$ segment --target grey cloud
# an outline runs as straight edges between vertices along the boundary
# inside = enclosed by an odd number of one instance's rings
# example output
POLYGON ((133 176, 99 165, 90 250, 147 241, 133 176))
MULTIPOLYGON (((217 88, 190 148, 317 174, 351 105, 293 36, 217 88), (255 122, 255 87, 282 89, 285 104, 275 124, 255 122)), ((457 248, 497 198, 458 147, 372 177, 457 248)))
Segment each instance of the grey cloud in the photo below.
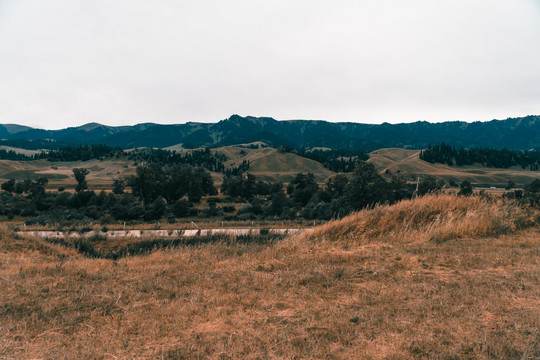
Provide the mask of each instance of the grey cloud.
POLYGON ((463 120, 470 121, 540 113, 540 5, 534 0, 484 0, 441 2, 422 0, 335 1, 307 0, 286 1, 238 0, 227 1, 67 0, 19 0, 15 2, 0 1, 0 123, 18 123, 48 128, 58 128, 96 121, 112 125, 142 122, 178 123, 188 121, 216 121, 232 114, 271 116, 279 119, 300 118, 324 119, 332 121, 391 122, 463 120))

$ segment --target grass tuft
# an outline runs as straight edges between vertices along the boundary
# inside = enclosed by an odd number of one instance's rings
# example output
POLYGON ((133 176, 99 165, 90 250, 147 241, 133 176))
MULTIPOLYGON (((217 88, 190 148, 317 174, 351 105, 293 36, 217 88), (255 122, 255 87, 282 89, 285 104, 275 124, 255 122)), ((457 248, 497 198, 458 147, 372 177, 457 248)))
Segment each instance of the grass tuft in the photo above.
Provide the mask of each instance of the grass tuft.
POLYGON ((538 212, 532 209, 520 207, 517 203, 500 199, 489 199, 482 197, 458 197, 451 195, 429 195, 424 197, 412 200, 404 200, 392 206, 377 206, 373 209, 364 210, 342 219, 317 228, 309 237, 331 241, 356 243, 379 242, 420 242, 431 241, 439 243, 454 239, 469 237, 492 236, 504 235, 510 233, 536 225, 538 212))

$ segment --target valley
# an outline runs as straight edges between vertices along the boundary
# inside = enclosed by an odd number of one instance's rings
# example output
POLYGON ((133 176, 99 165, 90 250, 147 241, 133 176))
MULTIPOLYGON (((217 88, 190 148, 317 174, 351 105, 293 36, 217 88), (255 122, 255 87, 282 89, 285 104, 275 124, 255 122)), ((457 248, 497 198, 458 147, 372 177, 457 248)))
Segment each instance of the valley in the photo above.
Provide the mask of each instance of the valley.
MULTIPOLYGON (((377 147, 367 154, 349 149, 338 150, 322 143, 314 149, 287 147, 267 133, 250 139, 247 129, 240 143, 208 148, 172 142, 164 149, 143 146, 126 149, 83 145, 64 147, 45 141, 46 152, 10 146, 3 150, 27 156, 22 160, 0 159, 0 358, 17 358, 95 358, 226 359, 305 358, 374 359, 463 358, 532 359, 540 357, 540 261, 540 172, 515 165, 499 169, 476 163, 464 166, 420 160, 420 148, 377 147)), ((138 135, 93 124, 76 130, 77 134, 108 132, 114 139, 123 136, 136 140, 138 135)), ((271 124, 270 120, 233 118, 233 123, 271 124)), ((311 125, 327 128, 325 123, 288 122, 308 132, 311 125)), ((213 132, 212 141, 226 143, 231 135, 213 132)), ((529 157, 530 169, 537 165, 537 152, 519 152, 529 157)), ((148 123, 137 128, 146 132, 156 127, 148 123)), ((191 123, 199 132, 208 127, 191 123)), ((10 127, 19 133, 30 130, 10 127)))
MULTIPOLYGON (((432 164, 419 159, 419 150, 410 150, 394 148, 374 150, 369 155, 369 163, 373 164, 381 175, 397 174, 414 183, 417 177, 432 176, 438 179, 443 179, 447 184, 451 179, 457 183, 467 180, 476 186, 504 188, 510 179, 520 188, 540 177, 540 172, 525 170, 517 166, 506 169, 497 169, 480 166, 449 166, 442 164, 432 164)), ((71 170, 76 167, 89 169, 88 180, 90 189, 98 191, 103 190, 110 190, 114 179, 134 174, 137 166, 134 162, 124 158, 111 159, 65 162, 51 162, 46 160, 20 161, 0 160, 0 183, 11 178, 22 179, 35 179, 43 175, 49 179, 47 189, 53 191, 61 187, 74 190, 75 184, 71 170)), ((227 167, 237 166, 244 160, 250 163, 248 173, 266 181, 289 183, 298 172, 314 174, 318 182, 322 184, 337 174, 317 162, 291 153, 281 153, 276 149, 269 147, 253 149, 243 146, 229 146, 212 149, 212 151, 225 155, 227 159, 225 163, 227 167)), ((215 183, 219 186, 223 179, 223 174, 212 172, 215 183)), ((190 152, 177 146, 169 149, 190 152)))

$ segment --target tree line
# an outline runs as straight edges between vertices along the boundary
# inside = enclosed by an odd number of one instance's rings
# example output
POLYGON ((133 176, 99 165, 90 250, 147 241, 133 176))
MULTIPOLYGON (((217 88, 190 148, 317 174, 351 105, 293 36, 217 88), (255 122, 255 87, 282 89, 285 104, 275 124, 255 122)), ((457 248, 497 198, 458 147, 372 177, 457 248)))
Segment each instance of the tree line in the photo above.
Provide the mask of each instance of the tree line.
POLYGON ((266 182, 249 174, 225 176, 221 189, 222 197, 213 197, 219 193, 208 170, 187 164, 172 164, 163 166, 158 163, 139 164, 134 175, 114 180, 113 191, 97 193, 88 189, 87 176, 90 170, 83 168, 73 168, 73 177, 77 184, 74 193, 65 191, 51 192, 44 190, 49 180, 43 176, 35 180, 8 180, 1 185, 0 204, 1 214, 11 218, 18 215, 31 218, 28 222, 49 223, 76 220, 96 220, 106 223, 112 221, 149 221, 164 218, 177 218, 189 216, 210 217, 221 217, 225 220, 266 219, 327 219, 343 216, 355 210, 378 203, 395 201, 412 196, 413 187, 397 176, 389 182, 380 176, 371 164, 361 161, 350 176, 343 174, 337 175, 322 186, 316 180, 313 174, 298 173, 288 185, 266 182), (194 207, 206 196, 207 208, 194 207), (244 204, 237 208, 232 204, 244 204), (217 206, 224 201, 227 205, 217 206))
POLYGON ((112 193, 102 191, 98 193, 88 190, 86 177, 90 172, 86 168, 73 168, 73 176, 77 183, 74 194, 61 189, 57 192, 45 191, 48 180, 45 176, 34 180, 27 179, 17 181, 12 178, 1 185, 0 203, 1 213, 11 219, 15 216, 32 217, 34 222, 49 224, 75 220, 99 220, 103 222, 138 220, 150 221, 160 219, 165 216, 179 216, 196 215, 192 204, 200 202, 203 196, 214 195, 218 193, 208 170, 186 164, 175 164, 164 167, 154 163, 138 166, 135 175, 115 180, 112 193), (130 186, 131 192, 124 191, 130 186))
POLYGON ((277 151, 291 153, 319 162, 326 168, 332 171, 340 173, 353 172, 358 161, 364 161, 369 159, 369 155, 361 150, 333 149, 310 149, 306 148, 294 149, 289 146, 280 146, 277 151))
POLYGON ((420 152, 420 159, 432 163, 439 163, 446 164, 450 166, 462 166, 467 165, 480 164, 485 167, 496 168, 508 168, 512 166, 520 166, 524 169, 535 171, 539 169, 540 161, 540 152, 536 150, 532 151, 517 151, 505 149, 476 148, 468 149, 461 148, 457 149, 453 146, 448 145, 443 142, 434 146, 428 145, 428 148, 420 152))
POLYGON ((28 155, 16 152, 12 150, 0 150, 0 159, 7 160, 11 160, 26 161, 44 159, 51 161, 86 161, 94 159, 101 159, 106 157, 110 157, 123 155, 123 151, 120 147, 116 147, 100 144, 93 144, 91 145, 63 146, 55 149, 43 150, 32 155, 28 155))
POLYGON ((102 144, 94 144, 90 145, 64 146, 30 155, 18 153, 12 150, 0 149, 0 159, 8 160, 23 161, 45 159, 52 162, 61 161, 86 161, 96 159, 117 158, 124 157, 137 163, 154 163, 164 166, 184 164, 188 165, 201 167, 210 171, 224 173, 228 175, 238 175, 248 170, 250 166, 249 161, 243 160, 239 165, 231 167, 226 167, 225 162, 227 159, 225 155, 207 148, 180 153, 175 151, 160 149, 144 148, 128 151, 124 150, 119 147, 114 147, 102 144))
POLYGON ((0 145, 30 150, 53 149, 57 149, 65 145, 54 140, 44 139, 0 139, 0 145))
MULTIPOLYGON (((372 206, 378 203, 393 203, 406 198, 410 198, 416 195, 421 196, 430 192, 439 191, 445 183, 427 175, 419 182, 417 191, 416 184, 411 184, 398 174, 393 176, 388 180, 381 176, 376 170, 373 165, 364 161, 357 161, 353 173, 345 174, 339 174, 331 178, 323 184, 319 184, 313 173, 298 173, 286 186, 281 183, 269 183, 257 178, 250 174, 237 176, 225 177, 221 187, 221 193, 227 196, 248 202, 240 208, 236 214, 227 215, 225 219, 286 219, 327 220, 344 216, 351 212, 372 206)), ((460 194, 469 196, 472 192, 472 185, 468 183, 460 194)))
MULTIPOLYGON (((83 168, 73 168, 73 177, 77 184, 74 193, 61 190, 57 192, 46 191, 47 178, 19 180, 11 179, 1 184, 0 201, 0 214, 10 218, 21 216, 28 218, 26 223, 53 224, 67 224, 76 221, 86 222, 94 220, 106 224, 116 221, 153 221, 163 219, 171 221, 185 217, 208 217, 226 220, 327 220, 344 216, 354 211, 379 204, 391 204, 404 199, 439 191, 444 185, 443 181, 427 176, 416 184, 408 183, 402 176, 394 175, 388 180, 380 175, 372 164, 360 160, 351 174, 338 174, 321 185, 312 173, 299 173, 287 184, 263 181, 250 174, 226 175, 220 188, 222 196, 216 197, 218 191, 208 170, 187 164, 171 164, 163 166, 158 163, 146 163, 138 165, 134 175, 114 180, 112 192, 96 192, 88 190, 87 176, 90 170, 83 168)), ((540 207, 540 180, 536 180, 522 191, 513 192, 509 195, 540 207)), ((471 182, 465 181, 460 184, 459 195, 470 196, 473 192, 471 182)))

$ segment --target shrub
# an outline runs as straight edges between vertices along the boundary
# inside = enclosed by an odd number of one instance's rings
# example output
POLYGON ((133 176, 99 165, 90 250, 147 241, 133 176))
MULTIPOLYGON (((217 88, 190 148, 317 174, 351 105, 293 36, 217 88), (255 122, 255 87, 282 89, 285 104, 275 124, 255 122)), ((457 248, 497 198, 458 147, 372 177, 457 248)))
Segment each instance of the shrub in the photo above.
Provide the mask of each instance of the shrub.
POLYGON ((174 204, 172 208, 172 211, 175 216, 179 218, 186 217, 190 214, 190 209, 192 205, 190 202, 183 200, 179 200, 174 203, 174 204))
POLYGON ((472 185, 469 181, 465 180, 460 185, 460 190, 457 195, 468 196, 472 195, 473 191, 472 185))
POLYGON ((149 209, 147 209, 144 215, 144 218, 146 221, 151 220, 157 220, 161 218, 164 214, 166 210, 166 205, 162 198, 158 197, 152 204, 149 209))

